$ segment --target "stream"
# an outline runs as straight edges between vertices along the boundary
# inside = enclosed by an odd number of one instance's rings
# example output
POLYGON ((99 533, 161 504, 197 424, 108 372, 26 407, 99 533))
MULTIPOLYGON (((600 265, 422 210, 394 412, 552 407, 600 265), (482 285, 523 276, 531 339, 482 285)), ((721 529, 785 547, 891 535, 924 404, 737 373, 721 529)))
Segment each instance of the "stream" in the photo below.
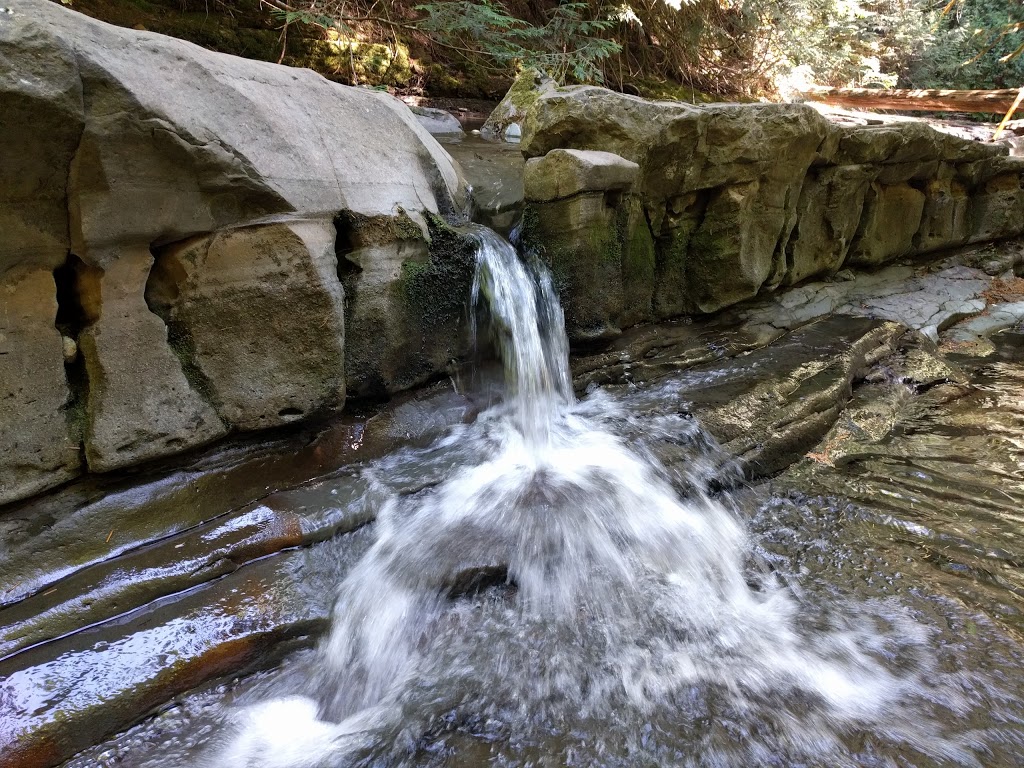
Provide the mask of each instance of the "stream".
POLYGON ((377 522, 303 552, 308 599, 333 603, 330 627, 315 649, 292 652, 276 668, 189 693, 148 721, 72 759, 66 766, 309 768, 344 766, 1015 766, 1024 761, 1024 642, 1021 513, 1024 503, 1024 346, 1018 333, 998 335, 996 356, 972 368, 972 394, 950 399, 942 386, 923 392, 889 438, 832 462, 802 462, 768 482, 746 485, 735 462, 679 403, 690 392, 715 386, 722 372, 692 372, 590 388, 579 400, 572 392, 568 347, 552 282, 542 266, 524 263, 501 237, 481 228, 473 326, 481 349, 494 349, 502 364, 503 396, 480 384, 487 402, 475 419, 452 427, 429 445, 401 449, 361 467, 359 504, 373 506, 377 522))

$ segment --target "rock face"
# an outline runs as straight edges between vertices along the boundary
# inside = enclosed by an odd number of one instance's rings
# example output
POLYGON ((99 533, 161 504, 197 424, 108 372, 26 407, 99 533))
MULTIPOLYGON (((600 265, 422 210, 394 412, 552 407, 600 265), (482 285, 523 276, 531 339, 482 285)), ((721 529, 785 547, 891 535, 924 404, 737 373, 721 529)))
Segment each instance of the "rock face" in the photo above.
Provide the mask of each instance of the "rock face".
POLYGON ((544 254, 556 273, 571 259, 574 273, 600 275, 596 280, 561 280, 563 304, 591 307, 586 315, 566 311, 570 334, 578 339, 611 336, 633 323, 715 311, 770 290, 840 270, 846 264, 873 267, 904 257, 970 243, 1014 236, 1024 232, 1024 161, 1005 156, 1005 148, 964 141, 916 123, 864 127, 836 126, 806 105, 711 105, 698 107, 672 102, 653 102, 595 87, 555 88, 547 85, 536 90, 524 122, 523 151, 528 158, 552 158, 544 184, 527 184, 527 243, 544 254), (626 190, 614 179, 580 188, 577 169, 553 158, 566 151, 612 153, 639 167, 635 182, 626 190))
POLYGON ((334 250, 336 235, 330 221, 269 224, 223 231, 161 248, 146 291, 148 304, 164 319, 170 331, 172 345, 196 390, 212 403, 228 425, 240 429, 253 429, 343 407, 345 395, 344 366, 344 303, 334 250))
POLYGON ((388 392, 435 375, 450 358, 458 325, 445 313, 435 316, 437 333, 410 335, 403 276, 426 259, 438 270, 466 270, 465 258, 452 268, 432 246, 426 218, 462 208, 466 189, 454 163, 403 104, 383 93, 338 86, 313 73, 216 54, 174 39, 99 23, 45 0, 12 0, 0 28, 0 93, 3 99, 0 169, 0 360, 0 504, 27 496, 88 470, 103 471, 186 450, 237 431, 269 427, 340 409, 345 401, 345 357, 369 360, 398 348, 410 353, 410 371, 394 354, 376 375, 377 388, 388 392), (355 218, 397 222, 402 235, 363 246, 337 231, 333 222, 355 218), (346 266, 356 264, 386 288, 369 309, 345 297, 346 266), (374 336, 346 343, 345 320, 391 308, 405 320, 378 327, 374 336), (346 256, 339 275, 338 250, 346 256))
POLYGON ((410 110, 416 117, 419 122, 429 133, 437 135, 458 135, 464 132, 458 119, 449 112, 439 109, 415 106, 410 106, 410 110))
POLYGON ((653 290, 654 264, 653 246, 640 207, 632 190, 639 173, 639 165, 607 152, 558 149, 526 162, 524 186, 528 200, 547 201, 544 216, 527 215, 524 222, 524 235, 527 241, 544 243, 544 253, 562 297, 567 324, 576 340, 594 340, 616 335, 617 330, 609 318, 625 318, 630 310, 635 310, 653 290))
POLYGON ((539 70, 529 67, 518 76, 506 95, 489 116, 487 120, 481 128, 481 133, 486 136, 521 139, 521 125, 539 94, 553 91, 556 85, 555 81, 539 70))
POLYGON ((348 392, 377 399, 428 381, 466 351, 467 340, 464 334, 463 321, 475 269, 475 246, 451 230, 436 216, 428 216, 429 246, 418 224, 406 217, 362 217, 347 214, 338 220, 339 240, 347 244, 338 250, 339 266, 347 296, 345 360, 348 392))

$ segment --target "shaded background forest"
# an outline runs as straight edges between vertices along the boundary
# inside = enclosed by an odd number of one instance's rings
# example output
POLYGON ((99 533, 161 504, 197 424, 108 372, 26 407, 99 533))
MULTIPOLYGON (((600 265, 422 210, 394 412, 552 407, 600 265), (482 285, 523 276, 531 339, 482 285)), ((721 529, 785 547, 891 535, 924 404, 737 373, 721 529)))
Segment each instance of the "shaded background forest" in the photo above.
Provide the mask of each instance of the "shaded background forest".
POLYGON ((640 0, 626 4, 510 0, 475 3, 452 0, 425 3, 391 0, 59 0, 80 11, 113 23, 174 35, 218 51, 314 69, 339 82, 391 89, 402 94, 480 98, 500 98, 519 67, 537 64, 563 82, 597 82, 616 89, 652 97, 694 100, 772 96, 794 84, 926 88, 1016 88, 1024 84, 1024 0, 691 0, 640 0))

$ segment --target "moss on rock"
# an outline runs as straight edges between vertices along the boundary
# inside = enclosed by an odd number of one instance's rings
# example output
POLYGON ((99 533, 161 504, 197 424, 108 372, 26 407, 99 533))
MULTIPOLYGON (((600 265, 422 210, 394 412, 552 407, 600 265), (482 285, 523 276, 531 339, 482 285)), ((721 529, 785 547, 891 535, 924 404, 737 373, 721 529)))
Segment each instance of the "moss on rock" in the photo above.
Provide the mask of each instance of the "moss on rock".
POLYGON ((493 111, 481 129, 483 134, 501 135, 509 125, 521 123, 530 109, 538 100, 542 92, 556 88, 554 81, 542 72, 534 68, 530 68, 523 71, 514 81, 503 99, 493 111))

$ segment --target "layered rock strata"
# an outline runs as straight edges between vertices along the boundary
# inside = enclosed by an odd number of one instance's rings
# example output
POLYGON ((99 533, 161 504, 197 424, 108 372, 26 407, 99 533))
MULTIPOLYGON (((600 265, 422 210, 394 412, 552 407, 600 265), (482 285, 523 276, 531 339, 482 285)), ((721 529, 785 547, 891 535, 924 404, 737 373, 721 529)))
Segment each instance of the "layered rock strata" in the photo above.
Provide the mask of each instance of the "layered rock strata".
POLYGON ((237 430, 263 429, 340 410, 348 394, 385 395, 436 376, 460 350, 460 313, 451 311, 452 295, 468 292, 471 266, 438 215, 464 206, 465 184, 453 162, 404 105, 386 94, 335 85, 314 73, 217 54, 169 37, 105 25, 45 0, 11 0, 0 21, 0 145, 0 403, 0 504, 42 491, 85 471, 106 471, 195 448, 237 430))
POLYGON ((838 271, 845 265, 873 267, 906 257, 967 244, 1015 236, 1024 232, 1024 160, 1005 156, 1006 148, 963 140, 917 123, 877 126, 841 126, 830 123, 812 108, 796 104, 692 106, 674 102, 652 102, 594 87, 540 88, 526 115, 522 148, 527 158, 525 241, 551 264, 562 293, 571 335, 578 340, 610 337, 634 323, 716 311, 767 291, 838 271), (595 168, 613 165, 609 152, 636 166, 635 179, 626 186, 617 177, 604 183, 595 168), (566 167, 564 150, 576 152, 578 167, 566 167))

